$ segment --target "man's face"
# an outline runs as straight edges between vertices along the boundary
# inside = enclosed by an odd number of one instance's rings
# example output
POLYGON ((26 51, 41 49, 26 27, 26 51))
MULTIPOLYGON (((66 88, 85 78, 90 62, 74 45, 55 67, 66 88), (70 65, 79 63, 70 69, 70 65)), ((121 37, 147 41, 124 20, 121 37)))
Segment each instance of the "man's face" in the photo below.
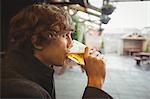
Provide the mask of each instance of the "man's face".
POLYGON ((46 64, 59 65, 63 65, 66 58, 67 58, 67 53, 68 55, 69 50, 72 46, 72 43, 71 32, 66 32, 65 30, 65 34, 59 35, 61 36, 54 38, 56 39, 51 40, 49 44, 45 46, 44 47, 40 53, 40 57, 42 61, 46 64))

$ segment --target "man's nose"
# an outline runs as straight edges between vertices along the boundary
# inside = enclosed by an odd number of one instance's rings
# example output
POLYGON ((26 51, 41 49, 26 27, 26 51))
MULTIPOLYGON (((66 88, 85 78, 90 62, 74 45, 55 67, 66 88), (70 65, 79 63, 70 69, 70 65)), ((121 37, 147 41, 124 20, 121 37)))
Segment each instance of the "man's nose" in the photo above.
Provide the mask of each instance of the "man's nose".
POLYGON ((68 46, 66 46, 70 49, 72 46, 73 48, 73 41, 71 37, 71 35, 69 35, 68 40, 68 46))
POLYGON ((69 48, 73 47, 73 43, 72 38, 68 43, 68 48, 71 49, 69 48))
POLYGON ((70 48, 73 47, 73 41, 71 40, 70 48))

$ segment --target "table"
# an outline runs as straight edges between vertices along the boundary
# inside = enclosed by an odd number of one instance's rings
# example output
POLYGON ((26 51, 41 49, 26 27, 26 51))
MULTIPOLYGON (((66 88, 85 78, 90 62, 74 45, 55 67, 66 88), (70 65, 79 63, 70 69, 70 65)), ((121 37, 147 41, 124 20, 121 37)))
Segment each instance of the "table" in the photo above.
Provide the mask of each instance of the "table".
POLYGON ((138 53, 142 50, 138 49, 129 49, 127 50, 129 55, 131 56, 135 54, 136 53, 138 53))
POLYGON ((138 52, 140 53, 136 53, 134 59, 136 60, 136 64, 139 65, 140 65, 141 61, 145 61, 150 60, 150 53, 148 52, 138 52))

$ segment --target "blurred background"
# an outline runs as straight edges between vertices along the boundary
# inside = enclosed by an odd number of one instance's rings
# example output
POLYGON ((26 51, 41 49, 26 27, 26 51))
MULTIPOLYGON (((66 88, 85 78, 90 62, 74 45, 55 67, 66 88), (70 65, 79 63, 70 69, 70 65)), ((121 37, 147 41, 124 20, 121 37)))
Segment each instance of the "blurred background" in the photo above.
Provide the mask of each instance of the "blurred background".
MULTIPOLYGON (((2 58, 7 50, 8 32, 9 27, 8 25, 10 18, 15 15, 16 12, 28 5, 35 3, 42 2, 46 2, 52 4, 63 6, 68 11, 71 16, 73 20, 73 24, 75 27, 75 31, 72 35, 72 38, 84 44, 90 48, 93 48, 100 52, 104 57, 106 62, 106 71, 107 73, 105 83, 103 87, 104 90, 114 97, 114 99, 150 99, 150 88, 149 84, 150 80, 150 0, 2 0, 1 3, 1 36, 1 41, 0 39, 1 47, 0 54, 2 58)), ((71 66, 65 66, 65 68, 55 68, 56 72, 55 74, 56 92, 56 99, 81 99, 84 89, 86 85, 86 77, 85 73, 81 71, 80 66, 75 64, 71 64, 71 66)))

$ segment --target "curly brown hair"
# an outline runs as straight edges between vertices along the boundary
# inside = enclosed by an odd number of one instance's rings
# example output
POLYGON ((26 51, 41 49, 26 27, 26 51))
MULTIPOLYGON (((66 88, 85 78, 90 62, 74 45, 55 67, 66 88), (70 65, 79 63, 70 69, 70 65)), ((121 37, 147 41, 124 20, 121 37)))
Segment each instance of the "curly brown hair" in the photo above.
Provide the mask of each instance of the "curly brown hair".
POLYGON ((72 21, 71 18, 66 10, 62 7, 57 7, 53 5, 45 4, 35 4, 25 8, 13 17, 10 22, 10 44, 14 46, 15 47, 25 49, 32 50, 33 47, 31 42, 31 38, 34 34, 35 35, 38 37, 37 42, 37 44, 44 44, 48 42, 49 42, 50 38, 48 37, 54 37, 59 35, 62 34, 61 31, 66 30, 68 31, 73 29, 72 25, 72 21))

